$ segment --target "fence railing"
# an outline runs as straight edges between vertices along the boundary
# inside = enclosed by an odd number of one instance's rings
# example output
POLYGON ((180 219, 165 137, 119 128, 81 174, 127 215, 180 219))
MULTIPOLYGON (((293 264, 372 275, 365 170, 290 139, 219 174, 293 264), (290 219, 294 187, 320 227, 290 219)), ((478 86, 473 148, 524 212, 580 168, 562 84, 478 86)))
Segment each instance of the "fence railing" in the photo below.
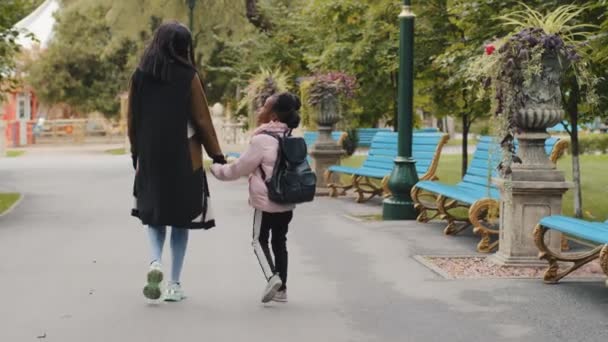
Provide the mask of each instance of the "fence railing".
POLYGON ((103 119, 59 119, 55 120, 45 120, 42 125, 36 124, 33 129, 35 143, 53 143, 73 141, 75 143, 84 143, 90 140, 97 142, 112 142, 113 139, 123 137, 125 133, 125 129, 124 125, 114 125, 103 119))

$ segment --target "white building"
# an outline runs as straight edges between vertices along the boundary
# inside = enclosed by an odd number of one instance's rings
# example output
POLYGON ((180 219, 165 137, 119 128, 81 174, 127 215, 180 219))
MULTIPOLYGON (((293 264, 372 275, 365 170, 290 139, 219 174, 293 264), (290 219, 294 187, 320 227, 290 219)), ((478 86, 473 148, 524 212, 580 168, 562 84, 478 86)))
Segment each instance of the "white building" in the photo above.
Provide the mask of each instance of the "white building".
POLYGON ((43 48, 47 47, 53 35, 53 30, 55 23, 54 13, 58 10, 60 6, 58 0, 47 0, 34 11, 15 25, 15 27, 23 31, 18 40, 18 42, 24 49, 30 49, 35 46, 38 45, 43 48), (37 41, 32 40, 27 33, 35 35, 37 41))

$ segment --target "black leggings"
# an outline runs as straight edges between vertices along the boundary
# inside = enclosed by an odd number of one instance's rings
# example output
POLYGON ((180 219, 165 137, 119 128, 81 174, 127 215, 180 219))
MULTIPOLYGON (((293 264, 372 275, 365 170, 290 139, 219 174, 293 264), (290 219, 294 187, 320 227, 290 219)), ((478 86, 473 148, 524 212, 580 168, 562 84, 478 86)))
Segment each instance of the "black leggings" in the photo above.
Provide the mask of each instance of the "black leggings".
POLYGON ((270 213, 261 211, 256 209, 254 214, 253 235, 253 240, 252 244, 262 270, 267 280, 274 275, 278 273, 283 283, 283 285, 280 290, 286 290, 288 264, 288 253, 286 245, 288 229, 288 226, 294 216, 292 211, 277 213, 270 213), (270 252, 268 241, 272 234, 271 241, 273 258, 270 252))

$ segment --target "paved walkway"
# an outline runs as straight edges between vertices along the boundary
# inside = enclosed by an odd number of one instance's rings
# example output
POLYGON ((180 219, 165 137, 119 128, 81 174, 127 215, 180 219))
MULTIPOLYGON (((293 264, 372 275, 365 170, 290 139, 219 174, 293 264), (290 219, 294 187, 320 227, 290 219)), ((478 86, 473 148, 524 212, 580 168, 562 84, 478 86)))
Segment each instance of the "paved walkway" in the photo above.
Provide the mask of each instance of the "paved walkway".
POLYGON ((265 307, 258 302, 264 283, 250 248, 251 211, 246 204, 246 180, 230 184, 211 183, 220 228, 193 234, 183 281, 189 297, 184 303, 148 306, 140 295, 148 262, 146 238, 138 223, 128 216, 131 203, 131 171, 128 157, 104 155, 100 150, 46 150, 17 158, 0 160, 0 191, 19 190, 26 196, 16 211, 0 219, 0 338, 2 342, 43 341, 63 342, 268 341, 311 342, 372 341, 393 342, 424 341, 605 341, 608 336, 608 291, 602 282, 566 282, 557 286, 547 286, 536 280, 445 280, 411 258, 418 254, 472 254, 474 239, 469 236, 449 238, 442 235, 440 226, 424 226, 413 223, 358 222, 343 215, 378 212, 378 205, 356 205, 346 199, 322 199, 299 208, 290 235, 290 304, 265 307))

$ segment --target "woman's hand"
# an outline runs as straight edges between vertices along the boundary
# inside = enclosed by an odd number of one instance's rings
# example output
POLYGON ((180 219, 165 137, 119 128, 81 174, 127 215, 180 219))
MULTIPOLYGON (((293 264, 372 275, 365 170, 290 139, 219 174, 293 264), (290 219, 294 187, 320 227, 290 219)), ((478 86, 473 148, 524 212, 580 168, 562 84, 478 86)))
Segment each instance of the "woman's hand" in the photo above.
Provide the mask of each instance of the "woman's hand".
POLYGON ((223 165, 227 164, 227 161, 224 155, 219 155, 215 156, 212 156, 213 164, 218 164, 223 165))

